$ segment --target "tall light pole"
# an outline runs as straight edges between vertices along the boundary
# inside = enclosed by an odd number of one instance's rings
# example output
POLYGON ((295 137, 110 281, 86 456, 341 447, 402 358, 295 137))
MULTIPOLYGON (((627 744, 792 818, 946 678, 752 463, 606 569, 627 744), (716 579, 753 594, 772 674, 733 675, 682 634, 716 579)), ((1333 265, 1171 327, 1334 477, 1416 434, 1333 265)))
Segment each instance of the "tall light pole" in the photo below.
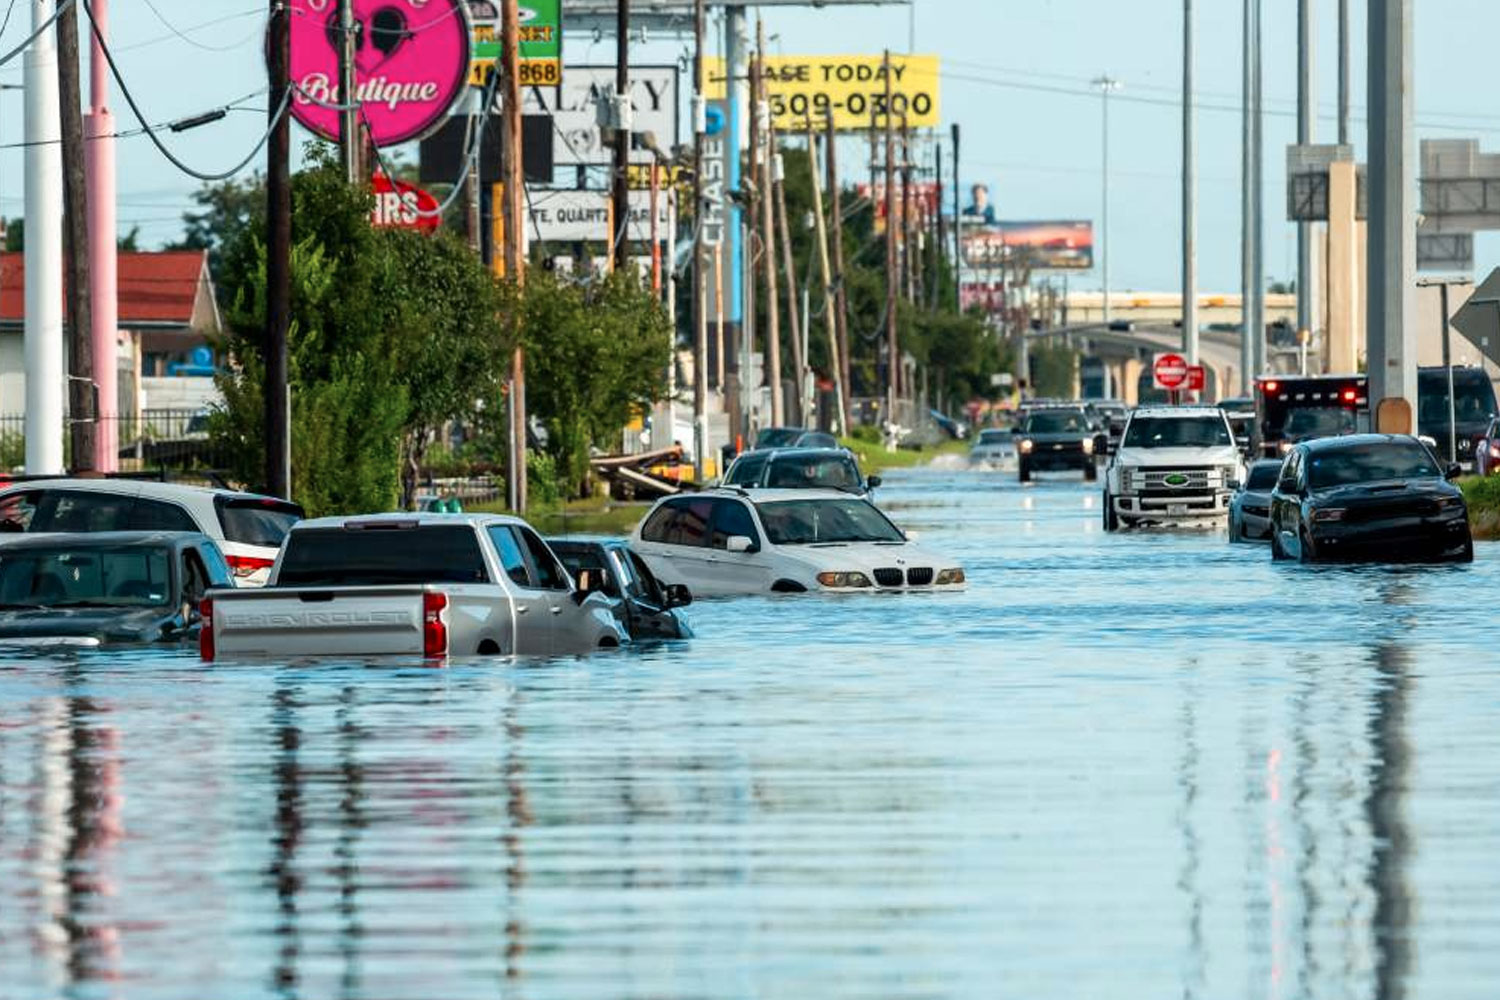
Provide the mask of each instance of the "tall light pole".
MULTIPOLYGON (((1305 146, 1314 142, 1316 114, 1315 99, 1314 0, 1298 0, 1298 91, 1297 140, 1299 145, 1305 146)), ((1313 322, 1313 253, 1312 224, 1306 221, 1297 223, 1297 285, 1296 292, 1298 336, 1304 338, 1310 336, 1313 322)))
POLYGON ((1102 323, 1107 328, 1110 322, 1109 221, 1109 195, 1110 175, 1109 152, 1109 98, 1112 93, 1121 89, 1124 84, 1106 74, 1091 81, 1091 85, 1100 91, 1102 107, 1102 195, 1100 249, 1102 292, 1102 323))
POLYGON ((1241 259, 1241 343, 1239 391, 1242 396, 1249 395, 1253 388, 1253 379, 1257 376, 1254 346, 1252 341, 1251 306, 1254 290, 1254 262, 1256 227, 1253 143, 1254 139, 1253 101, 1254 71, 1254 0, 1243 0, 1242 152, 1241 199, 1242 224, 1241 259))
POLYGON ((1199 363, 1199 338, 1197 308, 1196 211, 1197 191, 1195 135, 1195 106, 1193 92, 1194 48, 1192 11, 1192 0, 1183 0, 1183 99, 1182 204, 1182 322, 1183 348, 1189 366, 1199 363))

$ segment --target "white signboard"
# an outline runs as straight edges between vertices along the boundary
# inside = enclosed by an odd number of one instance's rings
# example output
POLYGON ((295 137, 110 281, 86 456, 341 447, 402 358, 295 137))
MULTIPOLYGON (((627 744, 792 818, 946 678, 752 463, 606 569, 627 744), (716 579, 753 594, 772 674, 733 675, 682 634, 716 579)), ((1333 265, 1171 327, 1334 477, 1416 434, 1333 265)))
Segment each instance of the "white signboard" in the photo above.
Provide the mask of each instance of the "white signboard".
MULTIPOLYGON (((610 240, 610 192, 591 190, 532 190, 528 192, 529 215, 528 238, 533 241, 552 242, 604 242, 610 240)), ((627 238, 632 241, 648 241, 650 237, 650 192, 630 191, 630 221, 627 238)), ((658 198, 658 238, 665 243, 676 224, 673 200, 667 192, 658 198)))
MULTIPOLYGON (((612 148, 605 145, 597 119, 597 105, 613 94, 616 70, 613 66, 568 66, 564 70, 560 88, 528 87, 522 90, 523 115, 551 115, 554 123, 554 165, 606 165, 612 162, 612 148)), ((678 66, 630 66, 630 94, 634 111, 631 129, 636 134, 654 133, 656 143, 663 151, 670 152, 678 137, 678 66)), ((649 163, 653 155, 644 148, 631 150, 631 163, 649 163)))

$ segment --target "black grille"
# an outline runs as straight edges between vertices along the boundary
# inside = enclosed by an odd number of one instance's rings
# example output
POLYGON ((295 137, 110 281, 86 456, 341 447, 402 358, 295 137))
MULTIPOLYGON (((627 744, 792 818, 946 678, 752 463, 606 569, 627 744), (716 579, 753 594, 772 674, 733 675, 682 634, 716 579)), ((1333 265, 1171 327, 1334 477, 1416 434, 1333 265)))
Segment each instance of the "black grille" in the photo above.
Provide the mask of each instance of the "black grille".
POLYGON ((913 568, 908 571, 907 578, 909 585, 914 586, 926 586, 931 585, 934 575, 933 568, 927 567, 925 568, 913 568))
POLYGON ((1350 508, 1344 518, 1345 522, 1366 522, 1409 517, 1428 517, 1436 513, 1436 504, 1427 499, 1405 499, 1396 501, 1368 504, 1350 508))
POLYGON ((903 586, 903 574, 899 568, 890 567, 888 568, 879 568, 874 571, 875 580, 879 586, 890 588, 903 586))

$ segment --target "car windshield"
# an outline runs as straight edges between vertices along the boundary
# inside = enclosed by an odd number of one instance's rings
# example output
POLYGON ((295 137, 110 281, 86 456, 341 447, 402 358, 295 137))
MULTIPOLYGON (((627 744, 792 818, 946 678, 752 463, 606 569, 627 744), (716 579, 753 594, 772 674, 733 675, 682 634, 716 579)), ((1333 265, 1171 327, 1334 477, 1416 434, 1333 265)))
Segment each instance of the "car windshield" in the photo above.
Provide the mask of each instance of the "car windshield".
POLYGON ((0 554, 0 603, 7 607, 57 607, 80 606, 124 607, 161 607, 171 603, 169 556, 166 548, 126 547, 75 549, 28 549, 0 554))
POLYGON ((852 460, 846 456, 819 456, 815 457, 787 455, 772 460, 766 479, 766 487, 771 488, 819 488, 849 490, 858 490, 860 486, 859 476, 852 460))
POLYGON ((1357 429, 1354 411, 1343 408, 1318 407, 1293 409, 1288 413, 1282 429, 1285 435, 1296 438, 1313 438, 1338 436, 1352 433, 1357 429))
POLYGON ((1013 442, 1013 432, 1005 430, 986 430, 981 432, 979 437, 978 444, 983 445, 994 445, 1007 444, 1013 442))
MULTIPOLYGON (((1480 372, 1455 370, 1454 376, 1453 412, 1459 426, 1471 426, 1485 422, 1495 415, 1495 395, 1487 376, 1480 372)), ((1447 429, 1449 421, 1448 389, 1446 372, 1442 369, 1419 372, 1419 424, 1424 434, 1447 429)))
POLYGON ((1278 480, 1282 464, 1278 462, 1270 462, 1255 464, 1250 470, 1247 478, 1246 489, 1256 491, 1269 491, 1274 488, 1278 480))
POLYGON ((1076 411, 1045 411, 1032 414, 1027 420, 1026 432, 1032 434, 1067 433, 1085 433, 1089 428, 1089 422, 1085 415, 1076 411))
POLYGON ((489 582, 475 530, 469 524, 401 526, 394 522, 378 523, 368 528, 324 528, 291 531, 282 556, 278 585, 284 587, 309 587, 489 582))
POLYGON ((269 548, 278 548, 293 525, 303 519, 303 509, 293 503, 268 498, 235 498, 221 497, 216 500, 217 513, 226 541, 269 548))
POLYGON ((757 506, 769 541, 776 545, 794 545, 841 542, 900 542, 905 540, 901 532, 872 505, 865 501, 852 498, 848 500, 825 499, 769 502, 757 506))
POLYGON ((755 449, 761 449, 791 446, 806 432, 799 428, 768 428, 759 433, 755 442, 755 449))
POLYGON ((1230 446, 1232 442, 1227 424, 1222 416, 1184 417, 1161 417, 1137 416, 1130 423, 1123 443, 1123 447, 1144 449, 1182 447, 1207 447, 1230 446))
POLYGON ((1316 489, 1370 482, 1416 478, 1441 478, 1441 473, 1427 449, 1416 442, 1382 442, 1334 449, 1325 452, 1313 451, 1309 456, 1308 482, 1311 488, 1316 489))

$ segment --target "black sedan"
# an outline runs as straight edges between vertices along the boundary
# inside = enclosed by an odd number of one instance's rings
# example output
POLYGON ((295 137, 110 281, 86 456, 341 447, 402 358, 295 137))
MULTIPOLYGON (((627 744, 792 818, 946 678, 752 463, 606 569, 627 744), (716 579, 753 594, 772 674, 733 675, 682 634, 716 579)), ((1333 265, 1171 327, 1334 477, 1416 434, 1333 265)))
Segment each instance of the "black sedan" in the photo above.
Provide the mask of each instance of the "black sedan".
POLYGON ((0 542, 0 646, 21 647, 92 646, 120 643, 182 642, 197 637, 200 603, 206 589, 234 586, 230 567, 215 543, 203 534, 183 532, 106 532, 87 534, 20 535, 0 542))
POLYGON ((604 570, 605 584, 603 592, 611 601, 616 618, 626 628, 633 641, 692 638, 692 629, 676 609, 692 604, 692 596, 684 585, 663 585, 655 577, 645 562, 620 538, 575 538, 548 539, 548 545, 576 579, 580 572, 604 570))
POLYGON ((1474 552, 1463 495, 1450 481, 1460 473, 1456 465, 1443 470, 1426 447, 1410 436, 1365 434, 1321 439, 1297 444, 1289 452, 1271 497, 1272 549, 1273 559, 1398 561, 1417 560, 1472 561, 1474 552))

